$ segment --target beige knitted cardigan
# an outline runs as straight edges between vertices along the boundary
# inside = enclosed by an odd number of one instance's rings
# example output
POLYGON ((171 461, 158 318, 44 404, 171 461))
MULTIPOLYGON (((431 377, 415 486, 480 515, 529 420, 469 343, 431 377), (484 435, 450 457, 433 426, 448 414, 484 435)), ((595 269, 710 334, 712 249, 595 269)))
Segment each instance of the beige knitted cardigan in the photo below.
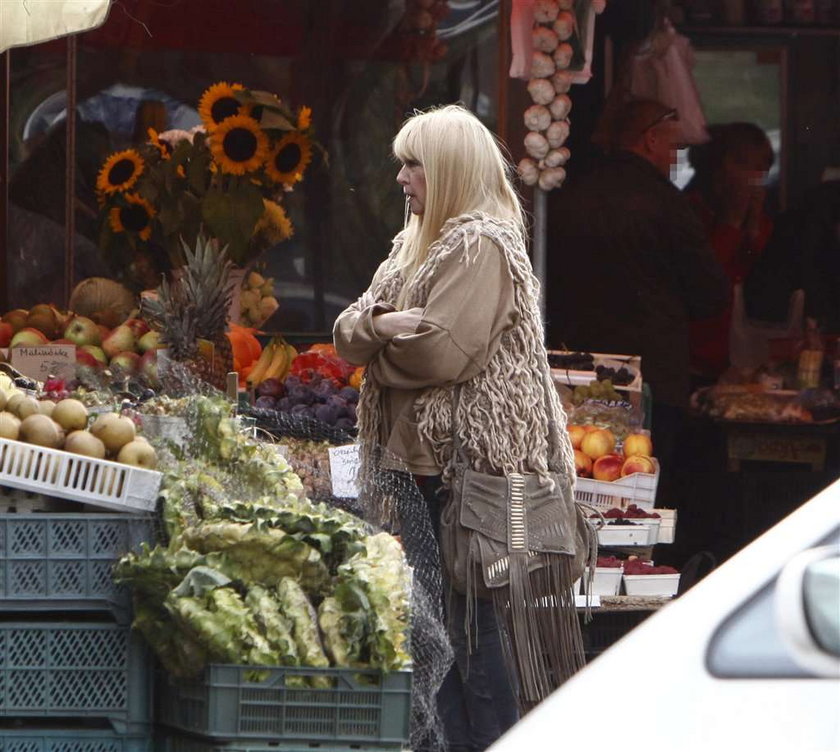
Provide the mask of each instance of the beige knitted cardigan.
MULTIPOLYGON (((551 383, 544 343, 544 330, 539 311, 539 283, 534 277, 522 235, 515 223, 476 212, 449 219, 443 227, 440 238, 430 246, 428 256, 411 281, 404 297, 404 309, 425 306, 435 274, 442 262, 452 254, 463 254, 460 263, 471 263, 479 248, 479 236, 490 238, 500 250, 514 282, 514 301, 519 321, 501 337, 500 346, 483 371, 462 384, 456 418, 461 446, 473 468, 479 471, 499 475, 513 473, 535 473, 547 478, 550 472, 565 474, 572 482, 575 478, 574 457, 566 429, 566 418, 555 389, 551 383)), ((447 480, 452 457, 452 385, 426 389, 416 402, 419 435, 430 442, 437 463, 447 480)), ((368 372, 362 388, 358 410, 359 434, 364 446, 376 445, 381 418, 381 388, 368 372)), ((369 291, 374 301, 395 305, 405 283, 395 260, 402 244, 402 233, 396 237, 390 255, 377 274, 369 291)))

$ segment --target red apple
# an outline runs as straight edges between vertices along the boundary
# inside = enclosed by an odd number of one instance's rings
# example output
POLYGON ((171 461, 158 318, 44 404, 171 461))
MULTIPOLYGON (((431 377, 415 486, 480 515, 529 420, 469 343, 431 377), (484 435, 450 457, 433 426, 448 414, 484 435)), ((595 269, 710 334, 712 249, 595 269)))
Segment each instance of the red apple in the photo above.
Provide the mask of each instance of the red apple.
POLYGON ((592 461, 588 456, 576 448, 574 451, 576 474, 580 477, 591 477, 593 465, 592 461))
POLYGON ((54 340, 49 344, 60 345, 73 345, 74 343, 69 340, 65 338, 62 338, 54 340))
POLYGON ((122 324, 114 329, 102 342, 102 349, 109 358, 113 358, 117 354, 134 350, 136 342, 134 334, 130 327, 125 324, 122 324))
POLYGON ((86 349, 78 347, 76 349, 76 362, 77 366, 83 366, 98 370, 98 369, 102 368, 102 363, 91 353, 86 349))
POLYGON ((4 314, 1 321, 11 324, 12 327, 15 333, 26 326, 26 320, 28 316, 28 311, 24 309, 15 309, 4 314))
POLYGON ((14 334, 14 328, 9 322, 0 322, 0 347, 8 347, 14 334))
POLYGON ((621 470, 621 476, 623 477, 637 472, 653 474, 655 471, 655 467, 651 458, 647 456, 639 455, 627 457, 624 461, 621 470))
POLYGON ((615 438, 612 432, 607 429, 598 429, 587 432, 584 436, 581 443, 581 450, 594 460, 612 452, 615 446, 615 438))
POLYGON ((140 318, 130 318, 124 322, 124 325, 129 327, 134 335, 135 339, 139 339, 148 332, 150 331, 150 327, 146 321, 140 318))
POLYGON ((108 359, 101 347, 94 345, 84 345, 81 349, 91 355, 97 362, 98 366, 103 367, 107 365, 108 359))
POLYGON ((76 316, 69 323, 64 333, 64 338, 69 340, 78 346, 93 345, 99 345, 101 342, 101 335, 97 324, 89 318, 82 316, 76 316))
POLYGON ((124 351, 112 357, 109 363, 109 367, 114 376, 131 376, 138 372, 141 356, 133 351, 124 351))
POLYGON ((653 448, 651 440, 647 434, 639 433, 634 433, 627 436, 624 441, 623 448, 623 453, 625 457, 638 456, 644 456, 649 457, 653 456, 653 448))
POLYGON ((105 341, 105 340, 110 334, 112 330, 111 328, 101 323, 96 323, 99 330, 101 343, 105 341))
POLYGON ((623 459, 620 455, 612 453, 608 453, 597 458, 593 465, 593 476, 596 480, 607 481, 614 481, 621 477, 621 472, 623 459))
POLYGON ((150 387, 155 388, 159 385, 159 381, 157 361, 157 349, 153 348, 146 351, 140 359, 139 368, 140 373, 150 387))
POLYGON ((571 441, 572 445, 575 450, 580 449, 583 438, 586 433, 586 429, 582 426, 573 424, 569 424, 567 428, 571 441))
POLYGON ((15 333, 11 339, 10 343, 10 347, 23 346, 40 346, 48 343, 48 339, 40 330, 28 327, 26 327, 15 333))
POLYGON ((161 347, 161 334, 157 331, 148 331, 139 338, 137 342, 137 349, 142 353, 161 347))

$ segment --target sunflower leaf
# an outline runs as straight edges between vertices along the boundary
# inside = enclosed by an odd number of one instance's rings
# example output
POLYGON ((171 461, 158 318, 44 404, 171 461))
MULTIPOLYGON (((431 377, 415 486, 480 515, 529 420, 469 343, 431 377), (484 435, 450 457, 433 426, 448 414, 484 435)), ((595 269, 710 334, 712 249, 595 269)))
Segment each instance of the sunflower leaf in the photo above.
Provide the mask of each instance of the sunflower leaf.
POLYGON ((261 114, 259 121, 261 127, 265 130, 271 130, 292 131, 296 128, 288 118, 276 111, 269 109, 264 109, 261 114))
POLYGON ((209 190, 202 200, 202 217, 213 235, 219 239, 221 243, 229 246, 229 253, 231 260, 240 265, 246 259, 248 245, 256 224, 264 212, 262 196, 258 188, 247 182, 242 182, 237 186, 226 192, 216 189, 209 190))

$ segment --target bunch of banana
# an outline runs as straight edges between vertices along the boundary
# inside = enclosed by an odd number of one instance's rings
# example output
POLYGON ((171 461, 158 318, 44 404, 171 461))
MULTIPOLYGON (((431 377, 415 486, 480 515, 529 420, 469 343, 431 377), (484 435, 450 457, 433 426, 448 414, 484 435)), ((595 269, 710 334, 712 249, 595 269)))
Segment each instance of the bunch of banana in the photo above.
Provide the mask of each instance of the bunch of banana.
POLYGON ((274 294, 274 278, 265 278, 257 272, 251 271, 245 280, 240 295, 240 319, 242 324, 246 326, 259 327, 277 310, 279 304, 274 294))
POLYGON ((265 347, 256 363, 247 378, 248 387, 254 387, 268 379, 275 379, 282 381, 288 373, 294 360, 297 356, 297 350, 280 337, 273 337, 265 347))

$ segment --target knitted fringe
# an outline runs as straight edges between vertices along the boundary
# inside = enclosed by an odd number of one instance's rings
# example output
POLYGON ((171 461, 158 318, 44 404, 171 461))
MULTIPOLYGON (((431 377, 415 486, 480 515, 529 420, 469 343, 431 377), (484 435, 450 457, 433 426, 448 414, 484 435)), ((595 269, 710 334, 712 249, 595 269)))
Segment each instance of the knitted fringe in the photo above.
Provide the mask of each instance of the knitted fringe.
POLYGON ((571 557, 563 555, 549 555, 550 565, 530 573, 527 567, 527 552, 510 555, 510 585, 493 590, 493 600, 498 622, 502 632, 506 663, 511 674, 517 678, 520 709, 525 714, 584 666, 584 650, 572 586, 571 557))

